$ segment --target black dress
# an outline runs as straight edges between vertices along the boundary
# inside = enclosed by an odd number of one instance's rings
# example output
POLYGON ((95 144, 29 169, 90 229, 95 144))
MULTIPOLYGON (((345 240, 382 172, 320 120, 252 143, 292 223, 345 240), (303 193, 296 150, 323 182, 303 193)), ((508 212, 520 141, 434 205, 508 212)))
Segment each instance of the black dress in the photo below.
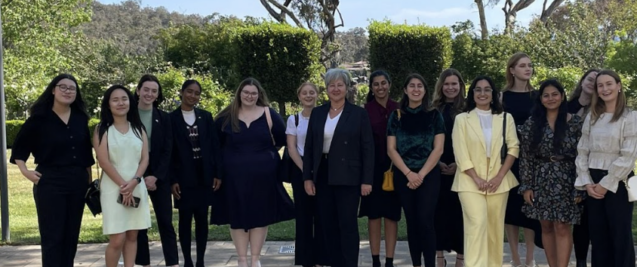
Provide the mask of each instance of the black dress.
MULTIPOLYGON (((509 194, 507 203, 505 219, 505 224, 513 225, 534 230, 535 232, 535 243, 538 247, 542 247, 541 234, 541 229, 539 221, 528 218, 522 211, 524 203, 523 197, 517 193, 519 189, 519 185, 518 187, 512 188, 509 194)), ((534 105, 534 100, 539 91, 525 92, 504 91, 503 93, 502 102, 505 112, 509 113, 513 116, 515 123, 519 131, 519 126, 524 124, 526 120, 530 117, 532 109, 534 105)), ((519 182, 519 160, 516 159, 510 170, 519 182)))
MULTIPOLYGON (((436 237, 437 241, 436 246, 438 251, 455 251, 459 254, 463 254, 463 237, 464 233, 462 208, 457 192, 450 191, 454 179, 454 175, 441 175, 440 190, 436 210, 435 221, 436 237)), ((455 162, 455 157, 453 152, 452 135, 455 114, 452 115, 453 103, 446 103, 443 108, 442 113, 445 125, 445 137, 444 152, 441 157, 440 161, 448 165, 455 162)))
POLYGON ((265 113, 259 118, 251 123, 249 127, 243 122, 239 120, 240 132, 236 133, 232 131, 231 122, 223 127, 224 118, 219 118, 216 123, 221 143, 224 181, 215 198, 211 220, 211 224, 230 224, 231 229, 242 229, 246 231, 254 228, 263 227, 283 221, 294 219, 295 215, 293 203, 278 177, 277 170, 281 160, 277 148, 273 145, 272 138, 275 140, 277 147, 285 144, 286 137, 284 124, 282 118, 274 110, 269 109, 272 120, 271 136, 265 113))
POLYGON ((398 108, 398 103, 389 99, 385 108, 375 100, 365 104, 365 108, 369 116, 374 139, 375 162, 374 167, 374 179, 372 187, 372 192, 367 196, 362 197, 359 212, 359 217, 367 217, 371 220, 373 219, 386 218, 393 221, 399 221, 401 218, 401 208, 400 199, 396 191, 389 192, 382 189, 382 185, 384 178, 384 173, 389 169, 391 162, 387 153, 387 124, 389 115, 398 108))

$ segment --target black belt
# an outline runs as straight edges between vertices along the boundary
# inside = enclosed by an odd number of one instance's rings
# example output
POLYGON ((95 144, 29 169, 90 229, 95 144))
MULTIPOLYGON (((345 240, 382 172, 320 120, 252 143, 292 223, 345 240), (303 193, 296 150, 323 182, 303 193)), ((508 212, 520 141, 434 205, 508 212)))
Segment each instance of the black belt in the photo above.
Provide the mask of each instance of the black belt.
POLYGON ((555 155, 547 157, 540 156, 536 156, 536 159, 553 162, 566 161, 570 161, 575 160, 575 157, 571 156, 558 155, 555 155))

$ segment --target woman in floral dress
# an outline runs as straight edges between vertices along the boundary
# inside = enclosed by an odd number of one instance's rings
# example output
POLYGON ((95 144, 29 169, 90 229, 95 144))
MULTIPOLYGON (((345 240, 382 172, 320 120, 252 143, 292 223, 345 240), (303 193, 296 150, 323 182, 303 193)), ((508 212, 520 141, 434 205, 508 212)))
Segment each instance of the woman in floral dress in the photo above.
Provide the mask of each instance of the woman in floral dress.
POLYGON ((581 117, 568 113, 564 88, 557 80, 547 80, 541 85, 531 117, 520 128, 520 142, 521 146, 520 161, 520 176, 521 184, 518 192, 524 195, 525 204, 521 210, 528 218, 540 221, 542 228, 542 240, 549 266, 568 267, 573 242, 571 231, 571 225, 579 223, 581 215, 580 207, 576 204, 581 200, 581 195, 573 186, 576 177, 575 158, 577 154, 577 145, 581 135, 582 121, 581 117))

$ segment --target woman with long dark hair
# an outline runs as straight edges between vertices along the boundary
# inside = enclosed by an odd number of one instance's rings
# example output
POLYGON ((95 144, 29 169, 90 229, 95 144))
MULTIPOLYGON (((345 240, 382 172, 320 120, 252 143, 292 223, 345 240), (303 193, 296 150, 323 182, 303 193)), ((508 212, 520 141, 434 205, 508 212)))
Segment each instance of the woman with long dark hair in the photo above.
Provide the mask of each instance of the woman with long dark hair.
POLYGON ((459 267, 463 266, 464 255, 463 254, 463 228, 462 207, 457 193, 451 190, 457 167, 453 151, 452 135, 455 116, 464 110, 465 100, 465 83, 460 73, 454 69, 447 69, 441 73, 435 86, 434 91, 434 96, 433 107, 442 113, 443 118, 445 125, 445 140, 444 151, 438 164, 441 171, 441 175, 440 190, 436 210, 435 221, 437 256, 437 266, 446 266, 446 261, 443 251, 455 251, 457 254, 455 266, 459 267))
POLYGON ((577 154, 577 144, 581 134, 582 120, 579 116, 568 113, 565 91, 562 85, 556 80, 545 80, 541 85, 532 115, 520 128, 520 178, 521 182, 518 193, 523 194, 526 205, 522 206, 522 211, 530 218, 540 221, 542 228, 543 245, 548 262, 550 266, 567 267, 570 261, 572 245, 571 225, 579 223, 581 212, 579 207, 576 203, 580 193, 572 186, 576 177, 575 158, 577 154))
POLYGON ((91 167, 95 162, 92 154, 90 133, 88 127, 89 117, 76 79, 71 74, 60 74, 52 80, 31 108, 31 116, 27 119, 17 135, 12 148, 10 162, 18 166, 23 176, 33 183, 33 192, 37 213, 42 252, 42 266, 47 267, 60 266, 73 267, 84 209, 84 196, 91 180, 91 167), (37 166, 35 170, 29 170, 25 164, 31 153, 37 166))
MULTIPOLYGON (((141 77, 134 93, 134 98, 138 106, 138 111, 149 140, 149 164, 144 175, 144 181, 149 192, 150 200, 152 201, 162 246, 163 253, 166 266, 177 266, 179 262, 175 230, 172 224, 172 209, 171 186, 169 174, 169 169, 171 157, 173 135, 169 114, 157 108, 164 100, 161 86, 158 79, 153 75, 148 74, 141 77)), ((135 264, 150 267, 150 259, 148 238, 146 229, 138 231, 138 245, 135 264)))
POLYGON ((219 220, 230 224, 230 231, 238 256, 238 267, 248 266, 247 257, 249 246, 252 267, 260 267, 260 253, 267 236, 268 226, 279 222, 293 219, 295 214, 293 204, 277 175, 277 170, 280 163, 279 148, 286 144, 285 126, 282 117, 269 106, 269 102, 265 91, 259 82, 253 78, 247 78, 240 83, 235 93, 235 97, 232 103, 221 111, 216 120, 216 126, 219 134, 222 152, 224 185, 221 190, 225 195, 225 205, 229 213, 225 220, 219 220))
MULTIPOLYGON (((595 80, 600 70, 598 69, 589 69, 581 78, 568 100, 568 112, 572 114, 577 114, 580 118, 585 118, 589 111, 593 93, 596 89, 595 80)), ((573 240, 576 263, 576 267, 586 267, 588 251, 589 251, 590 239, 587 208, 586 202, 586 198, 582 197, 579 203, 582 209, 582 213, 580 219, 580 223, 573 225, 573 240)))
POLYGON ((592 267, 612 266, 619 267, 635 267, 635 259, 632 232, 633 203, 628 201, 628 194, 624 181, 633 176, 633 171, 637 157, 637 112, 628 108, 625 94, 619 75, 612 70, 601 70, 596 77, 596 88, 593 92, 590 111, 583 124, 581 137, 578 146, 578 154, 576 160, 577 178, 574 184, 577 189, 586 191, 589 197, 586 201, 588 211, 589 227, 592 249, 592 267))
POLYGON ((519 153, 519 144, 512 115, 503 112, 502 105, 499 100, 499 92, 491 78, 484 76, 478 76, 470 85, 466 101, 465 112, 456 116, 452 133, 454 153, 458 167, 457 168, 452 190, 458 193, 462 206, 464 230, 464 245, 465 267, 502 266, 504 239, 504 219, 509 191, 519 184, 510 169, 519 153))
MULTIPOLYGON (((533 74, 533 64, 529 56, 523 53, 517 53, 512 55, 507 63, 506 76, 506 84, 503 90, 501 99, 504 111, 512 115, 516 126, 520 126, 529 118, 537 92, 532 86, 530 80, 533 74)), ((512 265, 515 267, 522 266, 520 256, 518 251, 519 233, 520 228, 522 226, 526 245, 525 267, 535 267, 534 254, 535 245, 541 246, 541 228, 538 221, 529 218, 524 215, 521 210, 524 203, 522 196, 514 193, 515 194, 509 194, 507 204, 505 219, 505 226, 507 238, 511 251, 512 265)), ((511 171, 519 183, 519 161, 515 160, 513 165, 511 171)), ((513 191, 517 192, 517 188, 513 191)))
POLYGON ((384 225, 386 258, 385 263, 386 267, 392 267, 397 237, 397 232, 398 228, 397 223, 401 218, 401 211, 400 200, 396 191, 383 191, 382 186, 385 172, 390 168, 391 161, 387 153, 387 125, 390 114, 398 108, 398 103, 390 99, 391 80, 388 74, 381 70, 377 70, 370 75, 369 82, 369 91, 365 108, 369 116, 374 138, 375 161, 374 168, 374 180, 371 194, 361 198, 359 217, 368 217, 369 240, 372 257, 372 267, 381 267, 380 259, 381 239, 381 224, 384 220, 384 225))
POLYGON ((96 127, 93 139, 93 143, 98 161, 103 170, 100 182, 100 199, 103 216, 103 233, 109 236, 109 243, 106 249, 105 261, 107 267, 114 267, 118 265, 118 261, 123 251, 124 267, 133 267, 137 249, 137 235, 139 230, 151 228, 150 213, 147 189, 142 177, 145 172, 149 162, 148 149, 148 138, 135 103, 133 94, 126 88, 120 85, 115 85, 107 89, 102 100, 101 109, 100 124, 96 127))
POLYGON ((426 83, 423 77, 418 74, 411 74, 406 79, 403 88, 403 96, 400 102, 400 108, 393 112, 389 118, 387 134, 387 144, 388 154, 393 163, 394 179, 394 185, 400 198, 406 220, 409 249, 413 266, 421 266, 421 258, 424 257, 424 266, 434 266, 436 257, 436 232, 434 228, 436 205, 440 187, 440 171, 438 163, 443 152, 445 132, 443 118, 439 111, 430 107, 427 94, 426 83))
POLYGON ((185 267, 203 267, 208 237, 208 215, 214 191, 219 189, 221 185, 221 175, 219 171, 219 147, 218 136, 214 127, 214 123, 211 113, 195 107, 199 102, 203 87, 195 80, 186 80, 180 89, 181 105, 170 114, 173 131, 173 149, 171 165, 172 190, 175 201, 175 207, 179 209, 179 236, 185 267), (196 263, 193 262, 191 254, 192 226, 193 217, 195 222, 196 263))

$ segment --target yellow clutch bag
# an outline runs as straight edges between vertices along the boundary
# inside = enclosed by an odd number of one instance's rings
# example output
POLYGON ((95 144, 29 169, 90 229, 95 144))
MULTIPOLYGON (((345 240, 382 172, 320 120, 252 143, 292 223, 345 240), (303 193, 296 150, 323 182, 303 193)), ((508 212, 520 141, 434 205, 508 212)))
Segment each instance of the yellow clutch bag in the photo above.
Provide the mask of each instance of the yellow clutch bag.
POLYGON ((384 174, 384 180, 382 186, 382 190, 387 191, 394 191, 393 176, 393 169, 392 171, 393 162, 390 166, 389 170, 387 170, 384 174))

